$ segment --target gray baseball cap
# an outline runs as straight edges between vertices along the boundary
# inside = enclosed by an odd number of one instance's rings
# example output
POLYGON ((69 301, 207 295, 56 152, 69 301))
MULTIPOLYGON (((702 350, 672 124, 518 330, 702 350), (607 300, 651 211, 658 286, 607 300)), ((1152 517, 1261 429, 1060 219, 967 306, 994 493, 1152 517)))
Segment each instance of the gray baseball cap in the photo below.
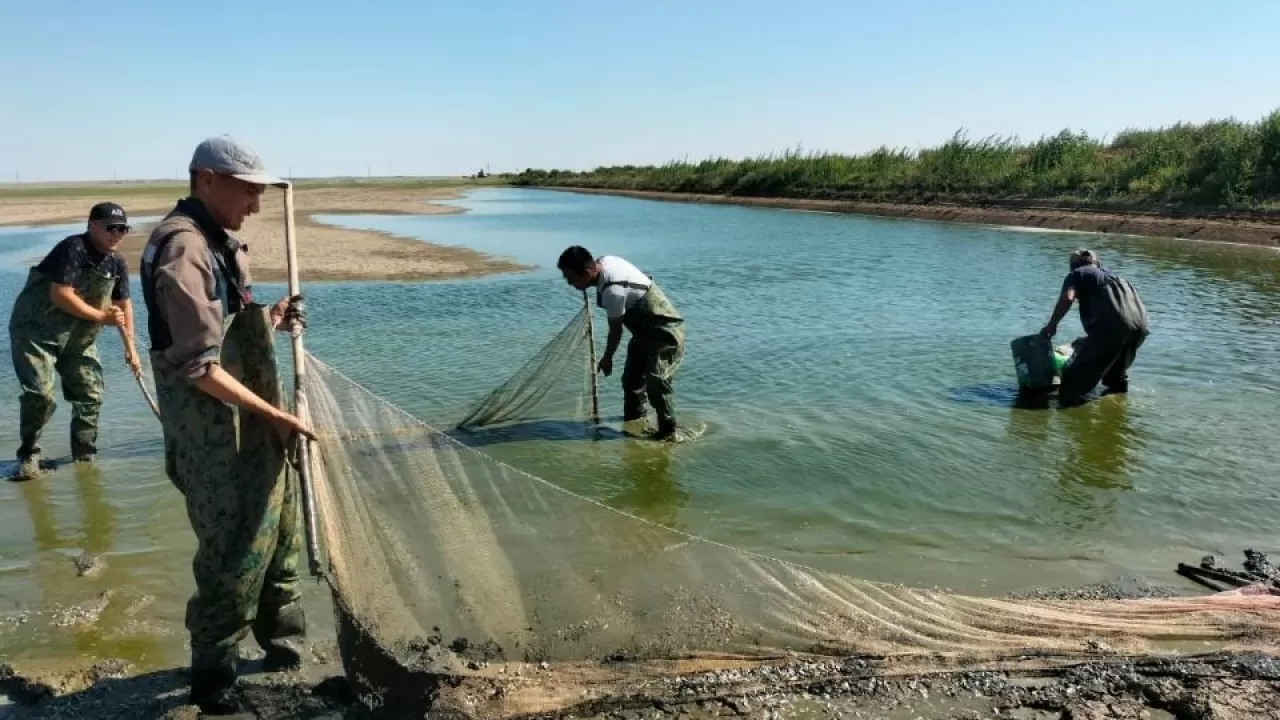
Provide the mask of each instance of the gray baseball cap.
POLYGON ((268 172, 259 156, 250 147, 228 136, 224 135, 209 138, 201 142, 194 151, 189 169, 193 171, 206 169, 222 174, 230 175, 246 182, 263 185, 270 185, 283 188, 289 186, 288 182, 268 172))

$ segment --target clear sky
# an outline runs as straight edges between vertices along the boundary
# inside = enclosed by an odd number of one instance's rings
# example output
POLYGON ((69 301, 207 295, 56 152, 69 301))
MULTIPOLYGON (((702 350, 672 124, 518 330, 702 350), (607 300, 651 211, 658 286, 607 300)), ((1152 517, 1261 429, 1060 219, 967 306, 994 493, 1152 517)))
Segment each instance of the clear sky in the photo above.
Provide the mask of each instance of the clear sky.
POLYGON ((472 173, 488 164, 494 173, 531 167, 587 169, 598 165, 749 156, 792 148, 854 152, 885 145, 913 148, 939 143, 963 126, 974 136, 999 134, 1031 139, 1068 127, 1107 137, 1123 129, 1233 116, 1253 121, 1280 106, 1280 0, 829 0, 643 0, 348 1, 128 0, 95 5, 87 0, 0 0, 0 182, 182 177, 193 146, 207 135, 227 133, 246 139, 277 172, 296 176, 472 173))

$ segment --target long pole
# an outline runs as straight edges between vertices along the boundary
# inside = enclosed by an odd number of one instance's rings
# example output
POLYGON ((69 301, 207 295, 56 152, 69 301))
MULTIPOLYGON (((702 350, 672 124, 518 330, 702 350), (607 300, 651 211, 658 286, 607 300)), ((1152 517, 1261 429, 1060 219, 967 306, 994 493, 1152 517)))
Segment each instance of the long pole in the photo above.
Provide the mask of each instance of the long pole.
MULTIPOLYGON (((142 379, 141 373, 138 373, 134 375, 138 386, 156 418, 160 420, 160 412, 156 403, 147 389, 142 379)), ((118 325, 117 327, 122 340, 126 348, 132 350, 135 355, 137 354, 130 337, 123 325, 118 325)))
POLYGON ((590 355, 590 362, 588 373, 590 378, 592 411, 592 423, 599 425, 599 407, 596 356, 594 340, 594 325, 592 319, 590 302, 586 290, 582 291, 584 310, 584 316, 586 321, 588 342, 590 355))
MULTIPOLYGON (((301 435, 298 439, 299 446, 300 485, 303 503, 303 511, 310 572, 315 576, 323 576, 320 560, 315 517, 314 495, 312 484, 310 440, 301 435)), ((294 214, 293 189, 291 180, 284 189, 285 225, 288 277, 288 295, 292 297, 299 294, 299 284, 294 214)), ((296 414, 305 421, 309 418, 303 380, 305 376, 305 356, 302 337, 302 327, 295 323, 291 329, 292 349, 294 369, 294 394, 296 414)))

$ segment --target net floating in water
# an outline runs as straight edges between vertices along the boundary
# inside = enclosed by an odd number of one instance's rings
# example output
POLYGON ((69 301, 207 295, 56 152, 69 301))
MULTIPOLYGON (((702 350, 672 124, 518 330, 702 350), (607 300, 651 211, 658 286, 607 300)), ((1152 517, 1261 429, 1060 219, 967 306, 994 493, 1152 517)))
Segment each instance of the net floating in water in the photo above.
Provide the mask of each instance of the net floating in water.
MULTIPOLYGON (((1014 660, 1096 657, 1099 652, 1147 654, 1238 647, 1274 647, 1280 632, 1280 598, 1228 596, 1106 601, 1042 601, 973 597, 866 581, 749 552, 666 527, 615 509, 510 466, 421 421, 372 393, 310 354, 304 379, 311 425, 317 433, 313 479, 318 524, 338 618, 344 666, 365 703, 386 716, 420 717, 425 703, 455 701, 479 718, 558 712, 581 706, 739 693, 769 681, 765 669, 780 663, 840 669, 845 658, 872 658, 881 673, 924 665, 973 667, 1014 660)), ((579 313, 559 336, 461 423, 465 427, 579 419, 590 412, 581 377, 586 360, 579 313)))

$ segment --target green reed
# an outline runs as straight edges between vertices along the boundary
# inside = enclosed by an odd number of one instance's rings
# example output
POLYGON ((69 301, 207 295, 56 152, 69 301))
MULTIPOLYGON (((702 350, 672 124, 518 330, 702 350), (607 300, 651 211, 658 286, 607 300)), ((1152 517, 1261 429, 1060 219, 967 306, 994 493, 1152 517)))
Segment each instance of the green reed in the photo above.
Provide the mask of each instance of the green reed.
POLYGON ((971 139, 963 129, 939 146, 914 151, 884 147, 858 155, 793 150, 738 160, 715 158, 695 162, 673 161, 657 166, 610 166, 584 172, 532 169, 504 177, 510 183, 523 186, 570 187, 747 196, 892 202, 1048 202, 1089 206, 1254 210, 1280 207, 1280 108, 1259 121, 1215 120, 1200 124, 1181 123, 1154 129, 1128 129, 1106 142, 1082 132, 1063 131, 1028 144, 1000 136, 971 139))

